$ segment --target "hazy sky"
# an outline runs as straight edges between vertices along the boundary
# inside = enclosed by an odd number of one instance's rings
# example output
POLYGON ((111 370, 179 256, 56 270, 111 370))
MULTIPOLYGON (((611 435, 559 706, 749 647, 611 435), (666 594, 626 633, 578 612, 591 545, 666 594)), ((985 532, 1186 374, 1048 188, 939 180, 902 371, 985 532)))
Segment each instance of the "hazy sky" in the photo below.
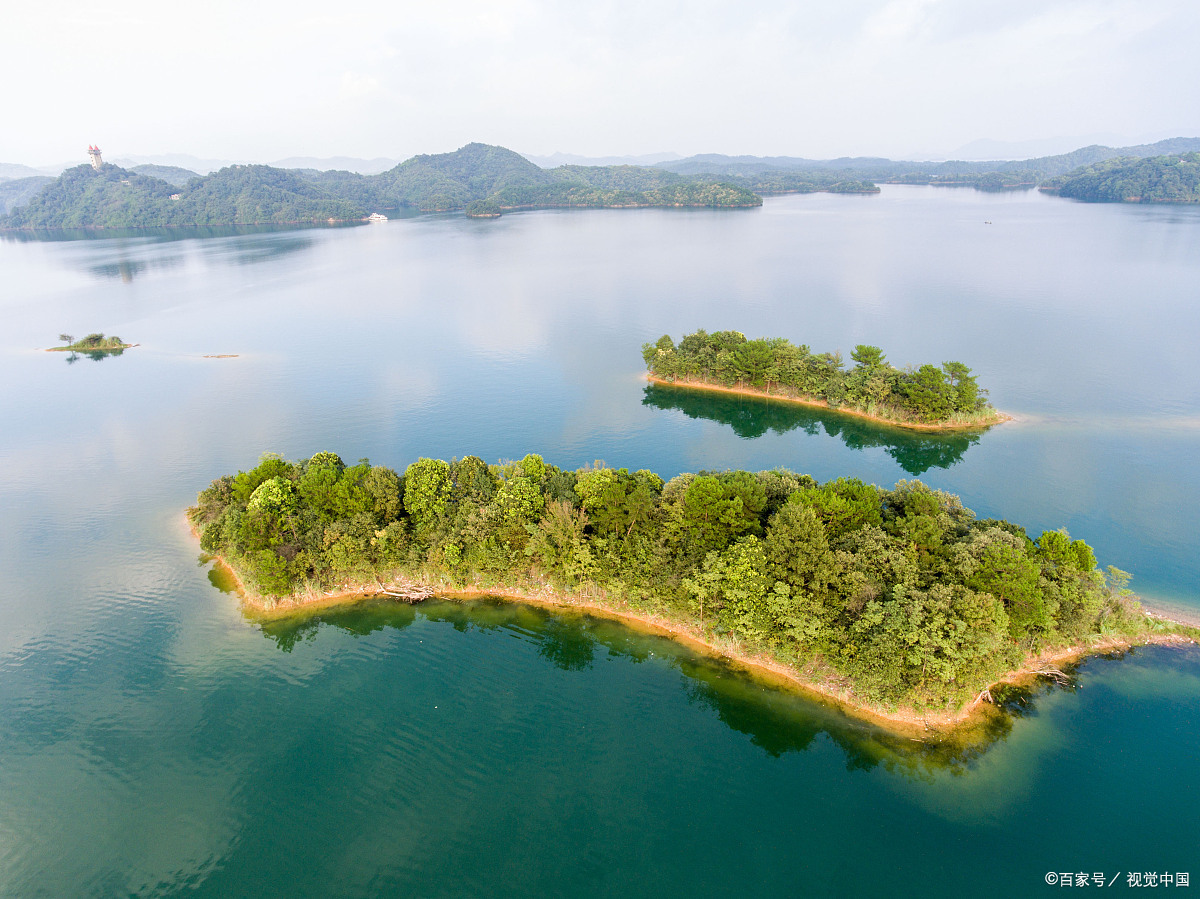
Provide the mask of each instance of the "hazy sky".
POLYGON ((0 161, 47 164, 81 158, 88 142, 99 142, 108 157, 177 152, 209 157, 262 161, 295 155, 407 156, 449 150, 475 139, 531 153, 634 154, 662 151, 829 156, 945 153, 979 137, 1013 141, 1062 136, 1101 135, 1138 140, 1200 135, 1200 3, 1195 0, 836 0, 740 3, 713 0, 557 3, 544 0, 280 2, 276 0, 207 0, 193 5, 147 0, 13 0, 0 13, 0 161))

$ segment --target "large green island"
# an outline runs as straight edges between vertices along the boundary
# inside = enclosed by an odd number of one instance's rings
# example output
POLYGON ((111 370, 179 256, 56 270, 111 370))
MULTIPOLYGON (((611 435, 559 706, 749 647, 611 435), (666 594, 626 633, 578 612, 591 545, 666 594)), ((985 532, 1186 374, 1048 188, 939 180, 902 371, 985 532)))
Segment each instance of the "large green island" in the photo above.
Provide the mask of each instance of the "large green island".
POLYGON ((970 369, 960 362, 944 362, 940 367, 929 364, 913 369, 900 370, 888 363, 880 347, 858 345, 851 355, 856 367, 845 371, 840 353, 814 353, 805 345, 796 346, 784 338, 749 340, 739 331, 698 332, 685 336, 677 347, 669 335, 643 345, 642 352, 650 380, 691 388, 723 390, 821 406, 897 426, 927 430, 980 429, 1008 419, 990 405, 970 369))
POLYGON ((1114 568, 1100 572, 1091 548, 1059 530, 1031 538, 1015 523, 977 519, 955 496, 909 480, 885 489, 847 478, 824 483, 786 470, 703 472, 663 480, 652 472, 590 466, 574 471, 559 469, 536 455, 496 466, 471 456, 449 462, 422 457, 401 473, 364 461, 348 466, 332 452, 294 463, 269 454, 252 470, 217 478, 187 513, 203 550, 230 566, 248 603, 262 610, 290 610, 367 595, 487 594, 578 608, 644 622, 841 702, 853 712, 895 726, 942 727, 961 723, 983 709, 994 685, 1053 665, 1057 659, 1139 642, 1192 639, 1197 631, 1144 613, 1127 588, 1128 575, 1114 568))

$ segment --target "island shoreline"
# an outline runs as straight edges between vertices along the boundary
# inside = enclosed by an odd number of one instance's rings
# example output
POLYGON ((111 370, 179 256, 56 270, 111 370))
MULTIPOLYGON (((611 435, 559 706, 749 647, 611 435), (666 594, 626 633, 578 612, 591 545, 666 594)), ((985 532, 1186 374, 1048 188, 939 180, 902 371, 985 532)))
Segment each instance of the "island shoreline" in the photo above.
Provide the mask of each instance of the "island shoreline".
MULTIPOLYGON (((1129 649, 1138 645, 1194 645, 1197 641, 1179 634, 1147 634, 1143 639, 1105 638, 1092 643, 1051 648, 1026 658, 1025 663, 993 682, 974 699, 957 709, 924 712, 908 707, 885 709, 854 696, 846 678, 829 670, 824 681, 818 680, 815 666, 808 677, 803 671, 759 653, 740 648, 734 640, 716 641, 692 623, 618 605, 603 598, 564 593, 544 583, 536 593, 511 586, 492 588, 482 584, 442 583, 430 586, 431 598, 465 600, 492 599, 613 620, 640 631, 666 637, 708 657, 718 659, 745 673, 823 704, 831 705, 848 717, 910 739, 924 740, 948 736, 976 725, 1001 711, 987 699, 991 690, 1003 685, 1028 686, 1045 676, 1061 676, 1053 666, 1079 661, 1090 656, 1129 649)), ((236 569, 222 555, 206 553, 232 580, 245 611, 260 619, 271 620, 388 597, 381 583, 348 583, 335 590, 267 599, 249 590, 236 569)), ((1191 626, 1157 613, 1150 613, 1158 619, 1191 626)), ((200 534, 188 520, 189 532, 198 540, 200 534)))
POLYGON ((851 408, 830 406, 826 400, 793 396, 785 394, 772 394, 758 389, 742 387, 731 387, 687 379, 669 380, 647 372, 644 376, 648 382, 659 385, 694 390, 703 390, 762 399, 775 400, 825 409, 831 413, 857 417, 885 426, 935 433, 944 432, 984 431, 996 425, 1015 420, 1013 416, 997 411, 994 419, 988 422, 964 424, 949 423, 943 424, 931 424, 915 422, 907 422, 875 415, 851 408))

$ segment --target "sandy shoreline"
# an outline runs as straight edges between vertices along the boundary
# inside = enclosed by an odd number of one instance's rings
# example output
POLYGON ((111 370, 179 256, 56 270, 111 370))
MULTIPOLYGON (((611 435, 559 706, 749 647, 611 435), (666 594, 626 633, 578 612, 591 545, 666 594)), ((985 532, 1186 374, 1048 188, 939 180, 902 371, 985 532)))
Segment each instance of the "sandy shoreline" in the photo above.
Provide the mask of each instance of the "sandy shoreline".
POLYGON ((117 346, 93 347, 89 348, 67 347, 68 346, 47 348, 43 351, 50 352, 70 352, 80 354, 87 354, 97 352, 115 352, 139 346, 141 344, 122 344, 117 346))
POLYGON ((839 414, 858 417, 886 426, 929 432, 953 432, 981 430, 1012 420, 1012 416, 997 411, 995 419, 989 422, 970 424, 929 424, 900 421, 875 415, 845 407, 831 407, 825 400, 798 397, 782 394, 772 394, 756 389, 715 385, 708 382, 688 380, 669 380, 647 373, 645 377, 650 383, 696 390, 704 390, 798 404, 824 409, 839 414))
MULTIPOLYGON (((1051 648, 1026 659, 1022 667, 1004 675, 967 704, 955 710, 921 711, 911 708, 885 709, 854 695, 847 677, 810 665, 801 671, 760 653, 749 652, 733 639, 713 639, 695 624, 631 608, 621 601, 562 593, 546 585, 535 591, 507 588, 494 589, 475 584, 429 584, 434 598, 461 600, 491 598, 615 620, 640 631, 668 637, 696 651, 713 656, 778 687, 784 687, 821 702, 834 704, 846 715, 914 739, 941 734, 975 724, 997 710, 986 698, 992 689, 1003 684, 1030 684, 1042 676, 1058 676, 1057 667, 1093 655, 1149 644, 1192 644, 1196 641, 1180 635, 1149 635, 1144 640, 1106 639, 1093 643, 1051 648)), ((235 583, 244 607, 256 618, 273 619, 356 603, 386 595, 379 586, 371 584, 346 584, 342 589, 269 601, 249 591, 235 569, 221 556, 210 556, 235 583)), ((1174 620, 1154 613, 1161 620, 1174 620)))

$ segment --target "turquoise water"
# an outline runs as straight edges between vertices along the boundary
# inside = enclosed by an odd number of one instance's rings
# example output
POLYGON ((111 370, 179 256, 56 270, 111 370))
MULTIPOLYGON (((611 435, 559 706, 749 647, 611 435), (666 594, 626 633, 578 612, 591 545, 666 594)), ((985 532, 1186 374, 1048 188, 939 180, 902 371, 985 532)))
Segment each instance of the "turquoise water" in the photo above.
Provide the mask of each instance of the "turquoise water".
POLYGON ((299 458, 325 448, 401 468, 420 455, 513 458, 532 450, 571 468, 596 459, 664 474, 705 468, 786 466, 822 479, 847 474, 887 485, 907 476, 959 493, 980 516, 1004 516, 1036 532, 1065 525, 1158 604, 1200 614, 1196 534, 1200 529, 1200 327, 1200 210, 1082 205, 1039 196, 889 187, 878 197, 775 197, 758 210, 531 213, 488 221, 427 217, 362 228, 131 235, 66 241, 0 240, 0 421, 0 895, 558 895, 603 894, 1030 895, 1047 891, 1046 871, 1187 871, 1197 858, 1195 746, 1200 732, 1200 652, 1156 647, 1083 665, 1075 687, 1012 700, 1014 713, 982 752, 906 746, 823 707, 750 681, 666 641, 610 624, 492 603, 366 606, 291 622, 255 623, 211 582, 180 512, 212 477, 252 464, 264 450, 299 458), (819 350, 878 344, 896 364, 962 359, 1016 421, 973 438, 916 437, 797 407, 651 388, 640 380, 640 343, 701 327, 785 336, 819 350), (115 333, 142 346, 101 361, 36 352, 63 331, 115 333))

